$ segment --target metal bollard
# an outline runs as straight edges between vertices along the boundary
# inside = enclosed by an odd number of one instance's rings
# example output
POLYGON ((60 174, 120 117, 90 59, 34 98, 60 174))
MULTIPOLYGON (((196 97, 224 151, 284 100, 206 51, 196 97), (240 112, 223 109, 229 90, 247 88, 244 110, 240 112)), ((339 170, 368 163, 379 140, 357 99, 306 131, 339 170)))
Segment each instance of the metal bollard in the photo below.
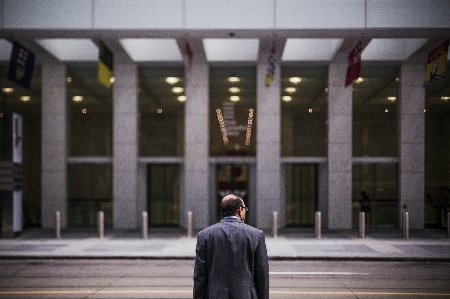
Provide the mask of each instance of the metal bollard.
POLYGON ((61 239, 61 215, 59 211, 56 211, 55 216, 55 229, 56 237, 57 239, 61 239))
POLYGON ((148 237, 148 215, 146 211, 143 211, 142 214, 142 238, 147 239, 148 237))
POLYGON ((450 239, 450 212, 448 213, 447 214, 447 238, 450 239))
POLYGON ((103 211, 99 211, 97 214, 97 223, 98 237, 102 239, 103 237, 104 239, 104 215, 103 211))
POLYGON ((404 212, 403 215, 403 239, 409 239, 409 214, 408 212, 404 212))
POLYGON ((273 210, 271 220, 272 232, 272 236, 273 238, 277 238, 278 236, 278 212, 273 210))
POLYGON ((319 211, 315 213, 315 238, 320 239, 321 239, 321 212, 319 211))
POLYGON ((365 237, 365 212, 360 212, 359 217, 359 237, 360 239, 364 239, 365 237))
POLYGON ((187 214, 187 236, 188 238, 192 238, 193 236, 193 228, 194 226, 193 213, 192 211, 188 211, 187 214))

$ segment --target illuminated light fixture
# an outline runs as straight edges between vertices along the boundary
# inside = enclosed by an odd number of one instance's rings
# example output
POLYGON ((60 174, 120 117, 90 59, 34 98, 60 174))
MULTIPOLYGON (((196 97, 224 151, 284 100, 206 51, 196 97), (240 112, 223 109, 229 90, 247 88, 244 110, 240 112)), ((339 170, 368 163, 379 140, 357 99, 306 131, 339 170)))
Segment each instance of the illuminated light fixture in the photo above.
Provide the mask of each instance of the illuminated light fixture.
POLYGON ((442 95, 441 100, 446 101, 450 100, 450 96, 443 96, 442 95))
POLYGON ((162 108, 158 108, 160 109, 157 109, 157 113, 160 114, 162 113, 162 108))
POLYGON ((388 112, 390 111, 387 109, 385 109, 386 114, 388 112))
POLYGON ((329 90, 326 86, 325 91, 327 94, 329 90))
POLYGON ((113 77, 110 78, 110 83, 114 84, 113 83, 115 82, 115 78, 113 77))
POLYGON ((32 99, 31 98, 30 96, 22 96, 21 95, 20 100, 24 102, 28 102, 32 99))
POLYGON ((354 81, 357 83, 361 83, 365 80, 361 77, 358 78, 354 81))
POLYGON ((83 101, 84 97, 82 96, 73 96, 72 99, 74 102, 79 102, 83 101))
POLYGON ((401 81, 400 80, 398 77, 394 80, 397 82, 401 81))
POLYGON ((173 93, 178 94, 182 93, 184 92, 184 88, 182 87, 173 87, 172 90, 173 93))
POLYGON ((87 113, 87 109, 85 107, 83 110, 82 108, 82 113, 85 114, 87 113))
POLYGON ((187 98, 185 95, 181 95, 177 97, 177 100, 180 102, 185 102, 187 98))
POLYGON ((290 82, 294 84, 298 84, 302 82, 302 79, 299 77, 291 77, 289 78, 289 82, 290 82))
POLYGON ((7 94, 9 94, 13 92, 14 92, 14 88, 10 88, 6 87, 7 88, 2 88, 2 91, 7 94))
POLYGON ((292 101, 292 97, 290 96, 282 96, 282 100, 285 102, 289 102, 292 101))
POLYGON ((251 130, 253 122, 253 119, 254 111, 251 107, 249 110, 248 118, 247 129, 246 134, 245 145, 250 145, 251 134, 251 130))
POLYGON ((222 135, 222 138, 225 145, 227 145, 229 140, 228 137, 227 132, 225 127, 225 123, 223 117, 222 112, 220 108, 217 108, 216 111, 217 116, 218 120, 222 135))
POLYGON ((296 92, 298 90, 294 87, 289 87, 285 88, 285 90, 286 92, 291 94, 296 92))
POLYGON ((167 77, 165 80, 165 82, 171 85, 178 83, 181 80, 177 77, 167 77))
POLYGON ((69 83, 73 82, 72 81, 72 78, 71 77, 67 77, 66 81, 69 83))
POLYGON ((310 108, 309 110, 308 108, 308 112, 311 113, 314 111, 310 108))
POLYGON ((230 101, 234 102, 238 102, 240 99, 240 97, 238 96, 230 96, 230 101))
POLYGON ((388 96, 387 99, 392 102, 396 101, 397 98, 394 96, 388 96))
POLYGON ((240 88, 236 87, 231 87, 230 89, 229 87, 229 92, 234 93, 239 93, 240 92, 240 88))
POLYGON ((233 83, 235 83, 240 82, 240 78, 238 77, 229 77, 228 80, 228 82, 233 83))

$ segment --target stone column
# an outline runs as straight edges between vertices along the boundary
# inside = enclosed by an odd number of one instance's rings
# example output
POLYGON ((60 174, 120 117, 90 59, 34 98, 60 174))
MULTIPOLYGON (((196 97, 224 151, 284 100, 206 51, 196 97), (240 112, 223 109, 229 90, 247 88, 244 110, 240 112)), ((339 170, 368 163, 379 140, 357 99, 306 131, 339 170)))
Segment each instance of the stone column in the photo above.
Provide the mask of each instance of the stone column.
POLYGON ((329 71, 328 119, 328 229, 351 229, 352 225, 352 86, 344 87, 347 67, 346 61, 329 64, 329 71))
POLYGON ((280 127, 281 111, 280 78, 280 71, 276 70, 273 82, 266 88, 265 81, 267 69, 267 61, 261 61, 257 67, 257 101, 255 122, 257 127, 256 134, 256 193, 256 224, 258 228, 269 231, 271 222, 271 213, 276 210, 279 214, 285 211, 281 196, 281 180, 280 149, 281 138, 280 127))
POLYGON ((424 228, 424 184, 425 180, 424 176, 425 150, 425 118, 424 114, 425 102, 425 89, 423 88, 424 68, 423 64, 403 64, 400 71, 401 76, 400 85, 399 114, 398 118, 399 122, 399 192, 400 199, 399 220, 400 221, 402 212, 409 212, 410 228, 424 228))
POLYGON ((184 200, 181 201, 181 214, 180 216, 181 226, 186 227, 186 213, 191 210, 194 214, 195 230, 203 229, 211 223, 211 217, 215 217, 215 215, 210 215, 209 210, 210 199, 209 198, 208 185, 209 131, 209 67, 206 63, 194 63, 191 67, 185 89, 187 99, 185 103, 185 151, 183 172, 184 174, 184 200))
POLYGON ((117 57, 114 62, 114 73, 115 81, 113 87, 113 227, 119 229, 133 229, 138 228, 140 224, 139 220, 137 185, 137 157, 138 153, 137 124, 137 103, 138 99, 137 90, 137 66, 131 62, 121 62, 117 57))
POLYGON ((66 159, 68 151, 67 146, 67 110, 66 87, 66 68, 64 64, 56 62, 46 63, 42 66, 42 197, 41 224, 43 228, 55 228, 55 212, 60 211, 62 218, 62 228, 66 228, 68 215, 67 210, 67 166, 66 159))

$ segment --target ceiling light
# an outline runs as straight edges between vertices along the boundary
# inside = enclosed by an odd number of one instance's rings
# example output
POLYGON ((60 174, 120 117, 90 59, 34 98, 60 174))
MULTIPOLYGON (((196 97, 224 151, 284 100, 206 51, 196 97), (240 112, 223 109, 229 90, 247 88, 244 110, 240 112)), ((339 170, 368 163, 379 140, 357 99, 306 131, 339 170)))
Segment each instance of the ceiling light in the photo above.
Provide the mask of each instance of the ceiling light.
POLYGON ((239 101, 240 99, 240 97, 238 96, 230 96, 230 101, 235 102, 239 101))
POLYGON ((7 88, 2 88, 2 91, 7 94, 9 94, 13 92, 14 92, 14 88, 10 88, 6 87, 7 88))
POLYGON ((308 110, 309 113, 312 113, 313 111, 310 107, 308 110))
POLYGON ((296 92, 296 88, 294 87, 289 87, 285 88, 285 90, 286 92, 291 94, 296 92))
POLYGON ((157 109, 157 113, 160 114, 162 113, 162 108, 158 108, 160 109, 157 109))
POLYGON ((283 96, 282 99, 284 102, 288 102, 292 101, 292 97, 290 96, 283 96))
POLYGON ((228 82, 233 83, 235 83, 240 82, 240 78, 238 77, 229 77, 228 80, 228 82))
POLYGON ((22 96, 21 95, 20 100, 24 102, 28 102, 32 99, 31 98, 30 96, 22 96))
POLYGON ((290 82, 294 84, 297 84, 301 82, 303 80, 299 77, 290 77, 289 79, 289 83, 290 82))
POLYGON ((396 101, 397 98, 394 96, 388 96, 387 99, 392 102, 396 101))
POLYGON ((72 78, 71 77, 67 77, 66 81, 69 83, 73 82, 72 81, 72 78))
POLYGON ((354 81, 357 83, 361 83, 365 80, 361 77, 358 78, 354 81))
POLYGON ((114 83, 115 82, 115 78, 114 77, 110 77, 110 83, 114 83))
POLYGON ((178 94, 182 93, 184 92, 184 88, 182 87, 173 87, 172 90, 173 93, 178 94))
POLYGON ((234 93, 239 93, 240 92, 240 88, 236 87, 231 87, 230 89, 229 87, 229 92, 234 93))
POLYGON ((167 77, 165 80, 165 82, 171 85, 178 83, 181 80, 177 77, 167 77))
POLYGON ((73 96, 72 99, 74 102, 79 102, 83 101, 84 97, 82 96, 73 96))
POLYGON ((177 100, 180 102, 185 102, 187 98, 185 95, 181 95, 177 97, 177 100))
POLYGON ((443 96, 442 95, 441 100, 446 101, 450 100, 450 96, 443 96))

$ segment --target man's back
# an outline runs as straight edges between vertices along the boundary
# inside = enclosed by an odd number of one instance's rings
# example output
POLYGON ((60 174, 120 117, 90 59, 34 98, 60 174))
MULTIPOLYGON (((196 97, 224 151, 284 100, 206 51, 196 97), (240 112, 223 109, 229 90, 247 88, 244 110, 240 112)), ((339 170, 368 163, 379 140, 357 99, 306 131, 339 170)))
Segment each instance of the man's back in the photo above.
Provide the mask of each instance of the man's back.
POLYGON ((269 282, 267 254, 264 235, 262 231, 248 225, 236 218, 226 218, 217 223, 205 229, 199 233, 197 241, 196 254, 197 255, 194 273, 194 298, 209 298, 220 299, 224 298, 249 299, 261 299, 268 298, 269 288, 269 282))

